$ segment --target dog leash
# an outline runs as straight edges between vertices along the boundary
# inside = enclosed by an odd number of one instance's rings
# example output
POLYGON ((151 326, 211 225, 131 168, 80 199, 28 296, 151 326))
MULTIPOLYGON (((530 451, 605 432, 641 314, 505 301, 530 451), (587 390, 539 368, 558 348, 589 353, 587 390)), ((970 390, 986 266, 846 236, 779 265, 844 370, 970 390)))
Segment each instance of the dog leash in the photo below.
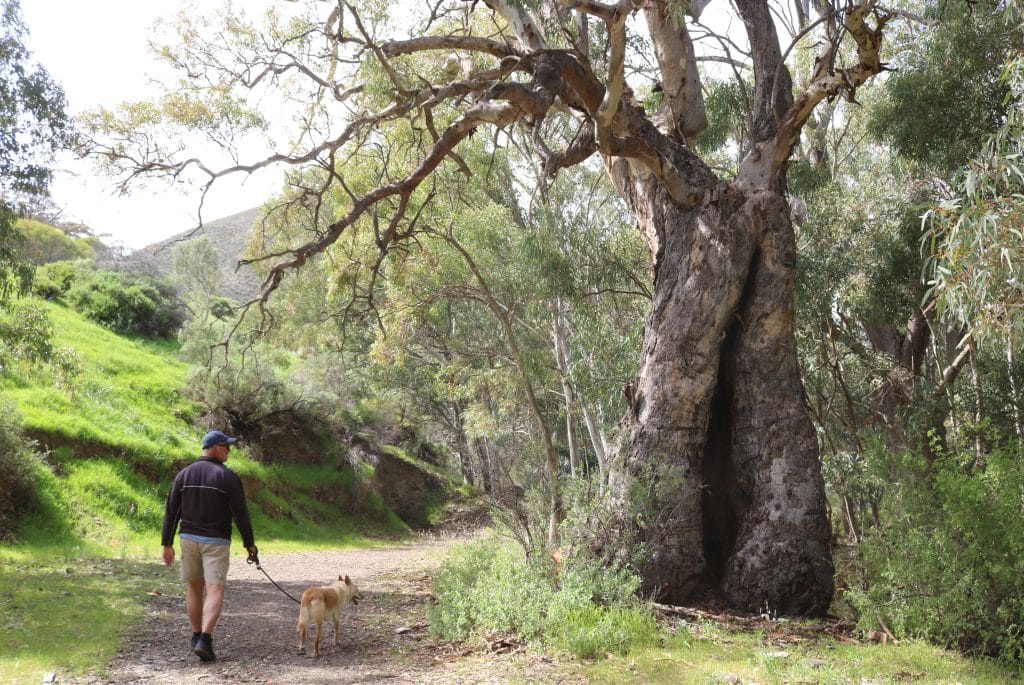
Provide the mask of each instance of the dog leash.
POLYGON ((256 552, 250 552, 246 562, 249 564, 255 564, 256 568, 264 574, 272 584, 286 596, 296 603, 302 603, 290 594, 274 581, 262 567, 260 561, 256 552))

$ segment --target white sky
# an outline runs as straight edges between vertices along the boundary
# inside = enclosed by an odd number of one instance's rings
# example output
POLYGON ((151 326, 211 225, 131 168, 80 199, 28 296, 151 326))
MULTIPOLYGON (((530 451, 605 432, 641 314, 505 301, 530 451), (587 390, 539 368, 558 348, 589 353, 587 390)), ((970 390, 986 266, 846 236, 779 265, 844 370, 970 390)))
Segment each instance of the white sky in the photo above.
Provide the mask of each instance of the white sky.
MULTIPOLYGON (((21 0, 21 10, 29 33, 27 44, 35 59, 64 87, 72 115, 99 106, 113 106, 125 100, 141 99, 151 92, 146 72, 154 65, 146 43, 156 18, 172 16, 187 3, 178 0, 21 0)), ((148 191, 135 191, 128 197, 116 197, 109 179, 95 175, 90 165, 62 158, 51 190, 54 202, 64 210, 64 219, 83 222, 99 234, 108 234, 104 241, 135 249, 196 226, 198 197, 155 186, 148 191)), ((210 221, 260 204, 274 190, 268 183, 254 178, 244 185, 226 178, 216 184, 206 199, 203 210, 203 221, 210 221)))

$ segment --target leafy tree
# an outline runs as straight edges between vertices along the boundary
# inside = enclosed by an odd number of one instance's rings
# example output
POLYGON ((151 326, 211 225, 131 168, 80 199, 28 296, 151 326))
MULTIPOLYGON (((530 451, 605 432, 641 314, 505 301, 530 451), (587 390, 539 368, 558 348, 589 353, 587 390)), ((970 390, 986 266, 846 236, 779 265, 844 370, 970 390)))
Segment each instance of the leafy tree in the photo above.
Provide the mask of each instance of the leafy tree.
MULTIPOLYGON (((1001 80, 1009 91, 1006 98, 1007 112, 1003 125, 987 142, 958 178, 954 196, 941 204, 931 215, 929 238, 933 241, 934 257, 929 274, 940 308, 968 325, 975 336, 981 338, 991 334, 1018 340, 1024 337, 1024 276, 1021 261, 1024 257, 1024 166, 1021 162, 1024 139, 1024 54, 1018 48, 1005 62, 1001 80)), ((1024 35, 1024 27, 1006 32, 1020 40, 1024 35)))
MULTIPOLYGON (((214 313, 215 297, 221 282, 221 276, 217 254, 206 236, 177 244, 174 248, 173 257, 174 278, 181 292, 185 293, 185 298, 193 304, 195 315, 204 317, 214 313)), ((216 308, 223 314, 223 304, 217 301, 216 308)))
POLYGON ((467 141, 480 135, 492 150, 516 145, 548 176, 598 156, 639 226, 653 270, 652 308, 646 320, 639 373, 628 389, 623 434, 608 483, 623 540, 637 533, 653 553, 641 569, 645 588, 670 601, 682 601, 709 581, 735 606, 800 614, 824 612, 833 594, 829 533, 816 437, 805 404, 797 359, 793 294, 797 248, 785 193, 787 167, 817 104, 839 97, 855 98, 859 87, 883 70, 882 39, 896 15, 867 0, 833 10, 823 6, 812 30, 808 6, 800 4, 800 38, 819 52, 796 93, 767 0, 741 0, 734 5, 745 29, 749 66, 740 89, 747 119, 735 169, 721 174, 691 148, 708 123, 694 41, 684 10, 697 17, 704 2, 513 2, 489 0, 483 3, 444 3, 422 18, 411 38, 381 39, 390 31, 388 3, 350 1, 331 6, 327 16, 274 14, 261 30, 232 15, 210 21, 188 16, 163 54, 185 74, 172 93, 185 107, 129 107, 92 116, 93 154, 127 182, 143 171, 213 184, 221 176, 281 163, 298 166, 285 214, 306 219, 284 246, 253 258, 267 262, 267 284, 257 310, 298 269, 331 276, 328 282, 357 301, 372 304, 378 288, 361 286, 383 278, 420 239, 424 207, 445 189, 444 174, 486 177, 489 165, 466 153, 467 141), (166 127, 219 140, 236 156, 239 133, 265 131, 254 111, 270 91, 303 113, 287 151, 252 163, 199 164, 189 152, 159 142, 166 127), (639 84, 626 82, 626 62, 641 53, 630 48, 633 11, 641 12, 649 25, 648 73, 656 70, 661 94, 643 109, 639 84), (356 267, 341 258, 355 248, 365 256, 356 267), (357 247, 348 237, 369 236, 357 247), (353 278, 368 268, 369 280, 353 278))
POLYGON ((936 29, 918 37, 896 62, 899 69, 885 81, 886 95, 873 110, 870 129, 875 136, 890 142, 904 157, 930 166, 943 176, 956 172, 968 162, 982 145, 1004 122, 1010 103, 1006 96, 1008 84, 1001 76, 1007 52, 1018 46, 1020 36, 1008 30, 999 6, 986 3, 944 3, 925 9, 939 20, 936 29))
POLYGON ((97 253, 93 246, 94 240, 90 238, 74 238, 59 228, 42 222, 30 219, 17 220, 15 227, 19 234, 16 244, 19 256, 28 263, 36 266, 58 261, 80 259, 93 260, 97 253))
POLYGON ((0 5, 0 303, 5 303, 13 291, 26 292, 31 279, 31 267, 18 252, 19 231, 14 224, 30 198, 46 194, 51 176, 47 163, 53 151, 71 144, 71 125, 65 113, 65 98, 62 90, 41 66, 33 64, 24 42, 26 31, 22 19, 18 0, 1 0, 0 5))

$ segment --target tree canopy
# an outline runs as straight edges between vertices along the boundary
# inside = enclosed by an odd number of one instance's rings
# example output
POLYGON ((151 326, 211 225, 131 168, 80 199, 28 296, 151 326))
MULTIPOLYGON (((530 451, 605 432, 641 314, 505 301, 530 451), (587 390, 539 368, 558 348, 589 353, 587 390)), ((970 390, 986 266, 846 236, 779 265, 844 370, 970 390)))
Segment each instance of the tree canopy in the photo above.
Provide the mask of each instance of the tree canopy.
POLYGON ((33 62, 24 42, 26 30, 22 19, 18 0, 3 0, 0 4, 0 302, 5 302, 13 290, 26 291, 32 270, 19 255, 16 243, 18 232, 14 223, 30 199, 47 193, 51 176, 49 165, 52 153, 70 145, 71 125, 66 113, 63 90, 49 75, 44 68, 33 62))

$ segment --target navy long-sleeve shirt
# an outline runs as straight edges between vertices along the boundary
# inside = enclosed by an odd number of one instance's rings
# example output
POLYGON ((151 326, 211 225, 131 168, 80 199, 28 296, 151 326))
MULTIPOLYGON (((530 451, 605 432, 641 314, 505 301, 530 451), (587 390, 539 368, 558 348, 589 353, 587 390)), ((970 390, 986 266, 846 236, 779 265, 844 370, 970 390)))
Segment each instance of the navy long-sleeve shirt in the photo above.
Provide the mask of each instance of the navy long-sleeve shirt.
POLYGON ((181 533, 186 533, 230 540, 232 519, 237 527, 245 547, 254 546, 254 536, 241 479, 220 461, 211 457, 202 457, 180 471, 174 480, 167 497, 162 532, 162 546, 171 546, 180 520, 181 533))

